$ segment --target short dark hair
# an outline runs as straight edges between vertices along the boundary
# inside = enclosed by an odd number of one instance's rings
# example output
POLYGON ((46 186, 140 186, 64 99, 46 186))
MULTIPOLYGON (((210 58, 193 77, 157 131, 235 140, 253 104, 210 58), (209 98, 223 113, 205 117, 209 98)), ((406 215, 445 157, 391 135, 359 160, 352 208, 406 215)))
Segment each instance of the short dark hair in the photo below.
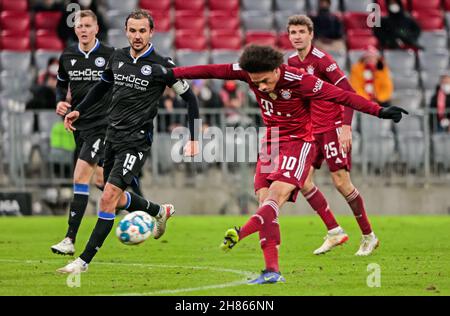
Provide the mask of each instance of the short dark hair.
POLYGON ((240 68, 250 73, 259 73, 263 72, 272 71, 279 67, 283 64, 284 60, 284 56, 281 52, 270 46, 264 46, 253 44, 251 44, 245 48, 239 59, 239 64, 240 68))
POLYGON ((144 18, 148 19, 150 27, 150 29, 153 29, 154 27, 154 21, 152 17, 148 11, 146 10, 141 9, 137 9, 130 13, 126 19, 125 26, 127 29, 127 23, 130 18, 135 19, 142 19, 144 18))
POLYGON ((287 28, 288 34, 289 32, 289 27, 293 25, 297 25, 306 26, 309 32, 310 33, 314 31, 314 25, 312 19, 305 15, 293 15, 288 18, 287 28))

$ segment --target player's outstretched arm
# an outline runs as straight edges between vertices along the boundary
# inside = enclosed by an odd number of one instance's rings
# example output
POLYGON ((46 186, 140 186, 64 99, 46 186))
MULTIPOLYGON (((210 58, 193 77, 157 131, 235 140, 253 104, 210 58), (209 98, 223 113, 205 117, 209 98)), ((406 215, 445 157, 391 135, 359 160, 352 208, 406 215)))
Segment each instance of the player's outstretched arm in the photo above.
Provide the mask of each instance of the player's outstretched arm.
POLYGON ((376 103, 369 101, 353 92, 345 91, 314 76, 305 74, 300 84, 303 96, 313 99, 317 99, 327 101, 344 105, 365 113, 385 119, 391 119, 396 123, 400 121, 402 117, 402 114, 408 114, 407 111, 399 107, 394 107, 384 108, 376 103))
POLYGON ((245 72, 241 70, 237 64, 211 64, 209 65, 202 65, 181 67, 169 68, 160 65, 156 65, 152 66, 153 70, 153 74, 156 76, 168 76, 173 78, 192 79, 213 79, 236 80, 246 81, 245 72))

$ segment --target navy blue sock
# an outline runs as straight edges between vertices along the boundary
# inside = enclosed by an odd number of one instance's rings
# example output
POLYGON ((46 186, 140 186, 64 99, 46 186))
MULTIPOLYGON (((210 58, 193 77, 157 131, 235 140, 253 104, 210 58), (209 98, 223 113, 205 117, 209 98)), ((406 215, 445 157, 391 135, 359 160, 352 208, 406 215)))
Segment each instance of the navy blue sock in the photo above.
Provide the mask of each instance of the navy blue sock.
POLYGON ((97 252, 101 247, 103 243, 112 229, 114 224, 115 215, 108 213, 100 211, 99 213, 99 217, 92 233, 84 251, 79 257, 87 263, 90 263, 97 252))
POLYGON ((73 199, 70 204, 70 208, 68 222, 69 227, 67 232, 66 237, 72 238, 72 242, 75 242, 78 230, 85 212, 88 203, 89 195, 89 184, 74 184, 73 191, 74 192, 73 199))

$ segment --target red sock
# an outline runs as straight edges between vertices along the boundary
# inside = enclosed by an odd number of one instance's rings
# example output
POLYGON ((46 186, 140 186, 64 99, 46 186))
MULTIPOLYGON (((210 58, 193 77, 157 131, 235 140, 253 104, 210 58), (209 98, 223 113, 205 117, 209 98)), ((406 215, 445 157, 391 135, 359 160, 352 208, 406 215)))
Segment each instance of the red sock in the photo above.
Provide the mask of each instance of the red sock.
POLYGON ((315 186, 313 189, 304 195, 307 201, 311 206, 317 213, 321 218, 328 230, 334 229, 339 226, 324 196, 319 189, 315 186))
POLYGON ((278 207, 276 203, 272 200, 268 200, 258 209, 257 213, 250 218, 245 225, 241 227, 239 234, 239 241, 246 237, 258 231, 260 231, 266 220, 266 218, 275 218, 274 212, 275 206, 278 213, 278 207))
POLYGON ((355 188, 346 198, 346 199, 352 210, 354 214, 360 228, 363 234, 366 235, 370 234, 372 231, 371 226, 366 213, 363 199, 357 189, 355 188))
POLYGON ((279 212, 277 203, 272 200, 266 200, 259 209, 256 214, 252 216, 244 226, 240 229, 239 236, 240 240, 253 233, 259 230, 260 244, 264 255, 266 270, 277 272, 279 271, 278 256, 278 248, 280 244, 280 231, 278 221, 278 214, 279 212))
POLYGON ((279 272, 278 250, 281 241, 280 234, 280 229, 278 221, 278 205, 273 201, 269 201, 271 207, 272 205, 272 211, 264 217, 265 221, 259 233, 260 243, 264 255, 265 265, 265 270, 268 271, 279 272))
POLYGON ((279 246, 273 241, 269 242, 268 242, 261 246, 263 251, 265 262, 265 270, 268 271, 275 272, 279 272, 278 254, 278 250, 279 246))

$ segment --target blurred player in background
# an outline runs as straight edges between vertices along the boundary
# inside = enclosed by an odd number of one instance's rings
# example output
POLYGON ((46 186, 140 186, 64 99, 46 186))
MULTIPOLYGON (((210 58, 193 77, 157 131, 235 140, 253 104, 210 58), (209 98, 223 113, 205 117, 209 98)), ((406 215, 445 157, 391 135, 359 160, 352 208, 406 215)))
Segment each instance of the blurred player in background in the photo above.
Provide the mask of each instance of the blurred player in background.
MULTIPOLYGON (((322 219, 328 230, 323 245, 314 251, 314 254, 324 254, 336 246, 342 244, 348 240, 348 236, 337 222, 324 196, 313 182, 314 169, 319 169, 325 159, 328 166, 334 186, 346 200, 353 212, 363 235, 359 249, 356 253, 357 256, 365 256, 371 254, 378 245, 379 241, 372 230, 365 208, 364 201, 361 195, 352 183, 350 177, 351 161, 352 132, 351 127, 353 112, 352 108, 333 105, 326 101, 314 99, 311 103, 311 111, 314 137, 316 144, 316 153, 302 192, 307 201, 322 219)), ((300 69, 344 90, 354 92, 344 73, 330 55, 316 48, 312 44, 314 33, 314 26, 312 20, 304 15, 294 15, 289 18, 287 29, 292 46, 298 51, 287 60, 289 65, 300 69)))
MULTIPOLYGON (((398 122, 406 111, 397 107, 384 108, 353 93, 336 87, 314 76, 306 74, 295 68, 283 64, 283 54, 269 46, 250 45, 244 49, 237 64, 206 65, 166 69, 162 67, 153 70, 165 76, 174 76, 175 78, 240 80, 246 82, 254 93, 261 110, 263 119, 267 129, 263 147, 267 149, 260 153, 257 164, 254 185, 260 207, 242 228, 234 228, 227 230, 221 248, 226 251, 232 249, 239 241, 255 232, 259 232, 259 238, 265 261, 265 268, 258 278, 248 283, 252 284, 276 283, 285 281, 279 270, 278 251, 281 241, 278 219, 279 209, 288 201, 295 202, 298 192, 303 188, 314 158, 315 147, 311 119, 310 100, 320 100, 336 102, 369 114, 398 122), (270 157, 277 150, 276 157, 270 157)), ((330 107, 341 107, 334 103, 330 103, 330 107)))
MULTIPOLYGON (((59 65, 56 97, 57 101, 56 113, 64 117, 71 108, 71 104, 66 102, 69 87, 73 106, 77 106, 88 92, 99 80, 114 49, 103 44, 96 37, 99 30, 96 14, 88 9, 76 12, 74 29, 79 43, 66 48, 59 59, 59 65)), ((107 109, 111 100, 110 94, 106 94, 103 98, 99 99, 75 125, 77 129, 74 133, 76 146, 75 151, 76 160, 73 179, 73 198, 70 204, 68 228, 65 238, 60 242, 52 246, 51 249, 55 254, 71 255, 75 253, 75 244, 76 236, 87 206, 89 197, 89 185, 96 168, 101 169, 104 153, 104 141, 107 124, 107 109)), ((103 188, 102 170, 98 170, 96 180, 96 184, 99 188, 103 188)))
POLYGON ((79 257, 58 271, 63 273, 86 272, 89 264, 103 244, 114 224, 116 209, 124 209, 131 212, 141 210, 156 218, 153 236, 156 240, 164 234, 167 220, 174 214, 175 210, 172 204, 159 205, 125 190, 141 170, 149 153, 152 142, 153 120, 157 114, 159 100, 168 85, 188 103, 188 117, 191 139, 187 144, 185 155, 192 156, 198 152, 198 144, 195 140, 194 120, 199 118, 198 101, 186 81, 153 75, 153 67, 158 64, 173 68, 174 64, 170 58, 159 55, 150 41, 154 30, 154 20, 146 10, 135 10, 126 18, 125 28, 130 47, 115 50, 111 56, 101 79, 88 93, 81 103, 76 106, 65 118, 65 127, 75 131, 74 124, 87 115, 95 105, 100 100, 112 89, 112 98, 108 110, 109 123, 106 135, 105 146, 104 177, 106 183, 100 202, 100 208, 96 225, 84 250, 79 257))

